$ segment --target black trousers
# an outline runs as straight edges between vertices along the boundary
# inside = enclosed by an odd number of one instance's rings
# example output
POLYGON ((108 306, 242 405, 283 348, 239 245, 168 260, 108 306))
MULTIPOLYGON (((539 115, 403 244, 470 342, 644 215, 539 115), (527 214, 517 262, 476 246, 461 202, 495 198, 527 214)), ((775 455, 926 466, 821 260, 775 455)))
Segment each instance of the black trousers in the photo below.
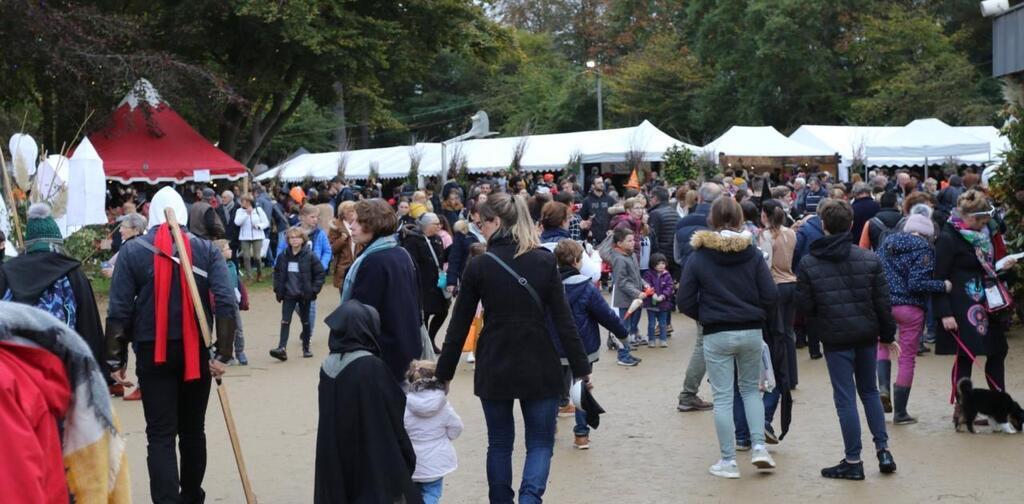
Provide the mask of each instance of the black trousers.
POLYGON ((435 351, 437 351, 438 346, 434 342, 437 334, 443 325, 448 315, 448 307, 446 306, 442 312, 434 312, 430 313, 424 312, 422 316, 435 351))
POLYGON ((205 429, 204 425, 211 384, 208 362, 210 358, 209 352, 200 343, 200 379, 184 382, 184 349, 181 341, 167 341, 167 361, 159 366, 153 362, 154 342, 139 343, 136 350, 137 362, 136 374, 141 388, 146 389, 142 399, 148 445, 147 465, 149 473, 151 499, 155 504, 174 503, 203 503, 206 496, 202 486, 207 460, 205 429), (180 454, 180 479, 175 444, 176 437, 180 454))

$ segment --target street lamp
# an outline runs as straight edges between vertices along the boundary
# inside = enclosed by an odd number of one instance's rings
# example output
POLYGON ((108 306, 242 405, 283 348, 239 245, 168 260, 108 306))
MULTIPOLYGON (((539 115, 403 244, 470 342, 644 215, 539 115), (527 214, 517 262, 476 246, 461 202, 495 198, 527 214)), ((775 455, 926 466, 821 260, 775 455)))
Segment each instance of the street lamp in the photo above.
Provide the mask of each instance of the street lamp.
POLYGON ((600 69, 598 68, 595 60, 588 60, 585 64, 587 68, 595 71, 596 81, 597 105, 597 115, 598 129, 603 131, 603 109, 602 90, 600 69))

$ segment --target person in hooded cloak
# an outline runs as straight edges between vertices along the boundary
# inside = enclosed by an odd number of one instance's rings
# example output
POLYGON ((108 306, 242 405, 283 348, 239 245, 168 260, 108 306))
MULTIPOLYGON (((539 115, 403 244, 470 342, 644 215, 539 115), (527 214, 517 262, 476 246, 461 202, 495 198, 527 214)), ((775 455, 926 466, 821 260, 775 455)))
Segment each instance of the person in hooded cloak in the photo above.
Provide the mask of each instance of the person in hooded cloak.
POLYGON ((330 329, 329 342, 330 353, 321 366, 319 389, 319 419, 316 450, 314 503, 319 504, 369 503, 391 504, 397 502, 409 504, 421 503, 423 498, 411 478, 417 464, 415 452, 404 426, 405 396, 388 367, 381 359, 377 336, 380 332, 380 318, 375 308, 349 299, 325 319, 330 329))

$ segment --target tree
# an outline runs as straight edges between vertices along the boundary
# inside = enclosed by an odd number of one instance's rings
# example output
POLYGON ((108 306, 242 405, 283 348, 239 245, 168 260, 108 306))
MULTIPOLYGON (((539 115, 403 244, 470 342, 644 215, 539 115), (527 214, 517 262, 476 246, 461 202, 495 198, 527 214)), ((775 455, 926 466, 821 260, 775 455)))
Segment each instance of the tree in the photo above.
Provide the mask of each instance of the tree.
POLYGON ((674 33, 662 32, 651 37, 646 46, 641 50, 625 57, 615 72, 608 80, 611 92, 608 101, 609 108, 621 124, 636 124, 645 119, 650 120, 663 129, 673 132, 679 138, 693 138, 703 132, 702 93, 712 78, 708 69, 700 64, 674 33))
POLYGON ((852 102, 849 118, 860 124, 904 124, 920 117, 936 117, 955 124, 992 124, 997 107, 981 92, 985 80, 962 52, 957 50, 951 38, 944 33, 941 22, 919 8, 894 4, 880 14, 867 17, 860 22, 858 31, 851 33, 848 54, 865 89, 852 102))

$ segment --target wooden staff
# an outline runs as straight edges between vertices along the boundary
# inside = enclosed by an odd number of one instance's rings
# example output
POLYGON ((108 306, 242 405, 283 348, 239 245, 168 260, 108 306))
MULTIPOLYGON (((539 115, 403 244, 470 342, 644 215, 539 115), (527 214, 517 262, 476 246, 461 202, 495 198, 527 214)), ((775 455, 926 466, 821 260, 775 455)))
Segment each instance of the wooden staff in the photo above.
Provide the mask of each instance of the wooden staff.
MULTIPOLYGON (((199 324, 204 343, 208 348, 211 344, 212 340, 204 309, 194 276, 190 257, 185 252, 182 234, 173 209, 169 207, 165 209, 165 217, 170 229, 180 261, 180 268, 187 272, 185 276, 196 316, 199 320, 199 324)), ((218 395, 242 484, 247 504, 256 504, 256 498, 253 492, 245 464, 225 384, 224 384, 219 376, 216 380, 218 395)))
MULTIPOLYGON (((12 214, 14 231, 14 242, 16 247, 20 250, 23 246, 22 232, 20 222, 20 217, 18 211, 17 202, 14 196, 13 189, 5 160, 1 149, 0 151, 0 170, 2 173, 5 196, 8 201, 9 206, 9 210, 12 214)), ((12 151, 12 162, 14 154, 12 151)))

